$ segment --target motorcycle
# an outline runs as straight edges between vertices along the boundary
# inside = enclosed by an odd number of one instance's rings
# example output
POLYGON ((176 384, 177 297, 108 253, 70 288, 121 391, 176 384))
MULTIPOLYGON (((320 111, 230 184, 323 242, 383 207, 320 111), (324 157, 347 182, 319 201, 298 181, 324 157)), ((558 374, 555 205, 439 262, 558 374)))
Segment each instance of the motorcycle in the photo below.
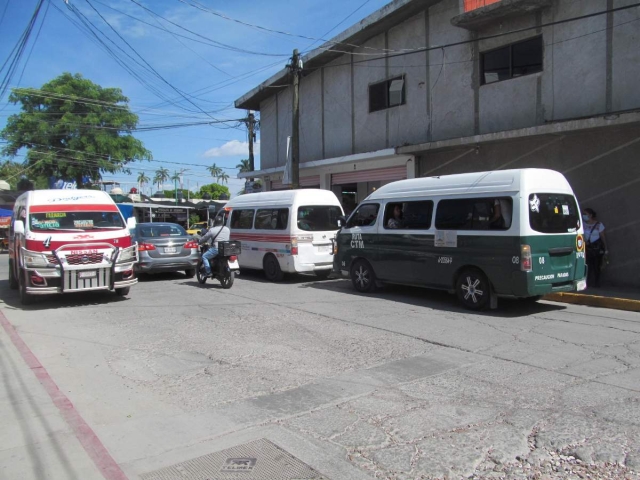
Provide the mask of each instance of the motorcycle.
POLYGON ((237 241, 227 241, 223 242, 218 242, 218 254, 211 262, 211 275, 206 274, 204 263, 201 256, 211 247, 207 244, 200 246, 200 259, 197 265, 196 272, 197 279, 200 284, 204 284, 208 278, 214 279, 218 279, 225 290, 231 288, 234 282, 235 275, 239 273, 238 255, 241 253, 241 243, 237 241))

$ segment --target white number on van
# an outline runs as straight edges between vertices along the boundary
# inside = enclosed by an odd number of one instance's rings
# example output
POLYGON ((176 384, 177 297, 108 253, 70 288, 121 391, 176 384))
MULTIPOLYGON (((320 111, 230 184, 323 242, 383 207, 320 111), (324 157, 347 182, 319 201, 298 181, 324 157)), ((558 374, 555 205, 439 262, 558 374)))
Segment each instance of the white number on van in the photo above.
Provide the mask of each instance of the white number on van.
POLYGON ((543 265, 544 263, 545 265, 545 257, 539 257, 539 264, 543 265))

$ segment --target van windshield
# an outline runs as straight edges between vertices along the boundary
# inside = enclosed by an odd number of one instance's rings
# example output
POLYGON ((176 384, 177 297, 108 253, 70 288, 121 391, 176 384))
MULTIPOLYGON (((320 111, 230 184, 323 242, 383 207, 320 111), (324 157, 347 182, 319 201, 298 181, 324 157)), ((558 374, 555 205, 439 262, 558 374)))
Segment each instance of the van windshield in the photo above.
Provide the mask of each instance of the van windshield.
POLYGON ((119 212, 98 212, 94 211, 88 212, 75 211, 71 212, 54 212, 32 213, 29 216, 30 231, 54 231, 61 230, 74 231, 120 229, 126 228, 119 212))
POLYGON ((545 233, 569 233, 576 232, 580 227, 580 217, 576 200, 572 195, 547 193, 535 193, 530 195, 528 200, 529 222, 532 229, 538 232, 545 233))
POLYGON ((338 230, 338 218, 343 214, 340 206, 317 206, 302 206, 298 208, 297 219, 298 228, 305 231, 319 232, 322 231, 333 231, 338 230))

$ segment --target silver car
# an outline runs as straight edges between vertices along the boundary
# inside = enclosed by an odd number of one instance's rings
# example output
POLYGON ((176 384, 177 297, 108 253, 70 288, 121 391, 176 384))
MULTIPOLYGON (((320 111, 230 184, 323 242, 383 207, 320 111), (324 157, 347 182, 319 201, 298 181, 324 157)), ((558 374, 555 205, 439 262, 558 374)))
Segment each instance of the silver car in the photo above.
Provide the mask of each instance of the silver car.
POLYGON ((184 271, 188 278, 194 277, 199 257, 198 243, 192 239, 180 225, 172 223, 139 223, 136 227, 134 236, 138 243, 139 261, 135 266, 137 272, 150 274, 164 272, 184 271))

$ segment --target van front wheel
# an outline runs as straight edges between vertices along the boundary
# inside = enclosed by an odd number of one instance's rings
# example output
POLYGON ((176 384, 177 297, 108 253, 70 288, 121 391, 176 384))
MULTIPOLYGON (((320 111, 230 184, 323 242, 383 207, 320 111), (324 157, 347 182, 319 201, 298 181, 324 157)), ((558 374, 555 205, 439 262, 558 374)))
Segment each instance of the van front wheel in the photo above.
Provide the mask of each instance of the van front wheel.
POLYGON ((465 308, 473 310, 480 310, 485 308, 489 303, 491 294, 489 282, 484 274, 480 271, 476 269, 465 269, 458 277, 456 285, 456 291, 458 299, 465 308))
POLYGON ((353 286, 358 291, 362 293, 372 293, 375 289, 375 275, 371 266, 367 261, 360 259, 354 262, 351 268, 350 275, 353 286))

